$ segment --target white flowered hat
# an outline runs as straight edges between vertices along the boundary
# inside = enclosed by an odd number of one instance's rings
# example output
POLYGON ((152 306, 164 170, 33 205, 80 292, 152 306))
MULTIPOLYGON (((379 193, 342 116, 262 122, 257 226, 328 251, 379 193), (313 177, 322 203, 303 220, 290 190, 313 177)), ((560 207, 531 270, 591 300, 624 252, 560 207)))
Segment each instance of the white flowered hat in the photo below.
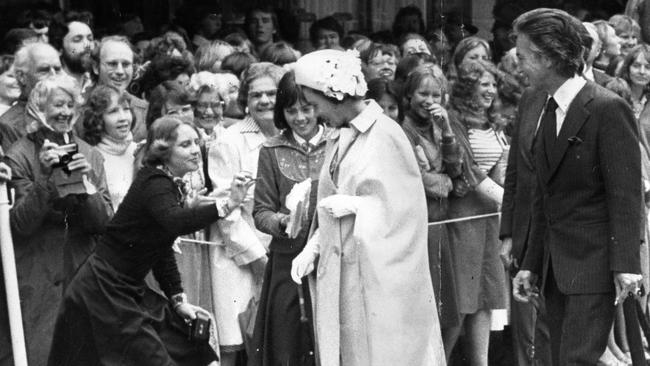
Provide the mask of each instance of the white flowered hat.
POLYGON ((361 62, 358 51, 354 50, 343 51, 326 49, 312 52, 301 57, 293 66, 296 83, 322 92, 327 96, 338 100, 342 100, 346 94, 350 96, 365 96, 368 88, 361 69, 361 62))

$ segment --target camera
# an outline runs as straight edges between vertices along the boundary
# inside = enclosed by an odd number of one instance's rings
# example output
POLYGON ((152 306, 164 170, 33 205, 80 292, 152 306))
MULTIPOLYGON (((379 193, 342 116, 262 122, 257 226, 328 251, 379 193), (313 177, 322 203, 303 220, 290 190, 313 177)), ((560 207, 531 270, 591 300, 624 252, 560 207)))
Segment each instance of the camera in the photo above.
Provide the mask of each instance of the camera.
POLYGON ((53 165, 52 164, 52 168, 61 168, 65 173, 70 174, 70 171, 67 166, 72 160, 74 155, 78 153, 78 145, 75 143, 68 144, 59 146, 54 149, 59 157, 59 162, 53 165))
POLYGON ((69 195, 83 195, 87 194, 86 188, 83 183, 83 174, 80 170, 72 171, 68 168, 68 164, 72 161, 74 155, 79 152, 78 145, 74 143, 64 145, 60 145, 53 149, 57 154, 59 158, 59 162, 52 165, 52 168, 61 168, 59 169, 53 169, 52 174, 53 181, 56 188, 56 192, 59 197, 65 197, 69 195))

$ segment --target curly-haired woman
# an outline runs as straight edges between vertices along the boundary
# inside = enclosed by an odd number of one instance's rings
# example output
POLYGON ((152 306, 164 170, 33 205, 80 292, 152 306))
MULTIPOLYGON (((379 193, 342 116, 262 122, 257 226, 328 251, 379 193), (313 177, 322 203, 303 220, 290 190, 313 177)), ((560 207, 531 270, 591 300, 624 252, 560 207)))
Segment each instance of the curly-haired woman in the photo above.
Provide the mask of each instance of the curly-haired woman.
MULTIPOLYGON (((453 189, 449 202, 449 218, 455 218, 499 212, 503 191, 504 169, 502 163, 507 156, 508 144, 504 136, 495 105, 497 98, 497 71, 493 64, 485 61, 471 61, 460 64, 458 78, 453 86, 449 112, 452 127, 465 156, 461 176, 453 180, 453 189)), ((464 326, 471 365, 487 365, 488 346, 491 322, 491 310, 505 308, 505 272, 499 256, 498 218, 496 216, 448 224, 458 295, 461 327, 457 329, 456 337, 464 326)))
POLYGON ((143 159, 145 166, 138 173, 121 207, 107 226, 97 249, 77 272, 64 296, 56 323, 49 365, 122 365, 126 364, 149 365, 206 365, 216 360, 216 354, 207 341, 190 339, 187 323, 201 314, 208 315, 205 310, 190 303, 184 290, 172 247, 173 242, 179 235, 191 233, 214 221, 223 219, 239 206, 252 182, 250 174, 240 173, 233 176, 229 196, 217 201, 200 195, 184 195, 177 183, 188 173, 199 169, 200 155, 198 132, 193 126, 173 117, 165 116, 155 121, 149 130, 143 159), (166 297, 149 288, 143 278, 152 271, 166 297))
POLYGON ((89 95, 81 120, 84 125, 84 140, 98 149, 104 158, 104 168, 106 172, 106 180, 113 207, 116 211, 132 183, 135 169, 135 160, 134 153, 137 148, 130 130, 133 121, 133 117, 128 100, 124 93, 111 86, 99 85, 89 95))

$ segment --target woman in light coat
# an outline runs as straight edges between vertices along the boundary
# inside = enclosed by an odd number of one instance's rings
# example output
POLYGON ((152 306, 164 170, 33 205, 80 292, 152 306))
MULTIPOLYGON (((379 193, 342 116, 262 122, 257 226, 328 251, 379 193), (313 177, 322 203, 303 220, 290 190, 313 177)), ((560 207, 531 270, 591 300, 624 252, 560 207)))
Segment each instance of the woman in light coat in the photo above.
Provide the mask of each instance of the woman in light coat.
POLYGON ((321 366, 402 365, 446 365, 427 253, 427 211, 425 193, 419 168, 411 144, 399 125, 383 114, 382 108, 375 102, 362 100, 367 88, 361 69, 361 62, 354 51, 321 50, 303 56, 295 65, 296 83, 302 86, 308 103, 315 105, 319 115, 338 130, 329 141, 319 180, 316 228, 305 248, 292 263, 292 276, 297 283, 313 271, 317 257, 315 296, 313 296, 317 352, 321 366))
MULTIPOLYGON (((252 216, 254 202, 252 189, 249 196, 245 199, 241 209, 237 209, 228 218, 217 223, 211 229, 210 240, 219 243, 211 249, 211 264, 213 287, 214 313, 219 336, 222 366, 234 365, 237 352, 244 350, 244 339, 238 319, 239 314, 245 311, 251 299, 259 297, 267 256, 267 248, 271 237, 256 230, 252 216)), ((227 194, 233 176, 242 170, 256 175, 259 151, 266 139, 278 133, 273 121, 273 115, 277 85, 284 72, 281 67, 268 63, 257 63, 251 65, 242 75, 242 83, 239 94, 239 103, 249 112, 245 118, 231 126, 208 149, 208 173, 214 188, 213 195, 220 196, 227 194)))

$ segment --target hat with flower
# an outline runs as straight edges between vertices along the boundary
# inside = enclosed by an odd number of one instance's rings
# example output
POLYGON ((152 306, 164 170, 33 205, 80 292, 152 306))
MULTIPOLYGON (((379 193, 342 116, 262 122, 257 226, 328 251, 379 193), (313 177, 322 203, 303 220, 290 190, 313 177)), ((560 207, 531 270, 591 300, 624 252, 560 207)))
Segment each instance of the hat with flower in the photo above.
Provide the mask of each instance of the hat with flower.
POLYGON ((293 66, 296 83, 322 92, 327 96, 339 100, 343 100, 345 95, 364 97, 367 91, 367 86, 361 68, 361 62, 358 51, 354 50, 343 51, 327 49, 312 52, 301 57, 293 66))

